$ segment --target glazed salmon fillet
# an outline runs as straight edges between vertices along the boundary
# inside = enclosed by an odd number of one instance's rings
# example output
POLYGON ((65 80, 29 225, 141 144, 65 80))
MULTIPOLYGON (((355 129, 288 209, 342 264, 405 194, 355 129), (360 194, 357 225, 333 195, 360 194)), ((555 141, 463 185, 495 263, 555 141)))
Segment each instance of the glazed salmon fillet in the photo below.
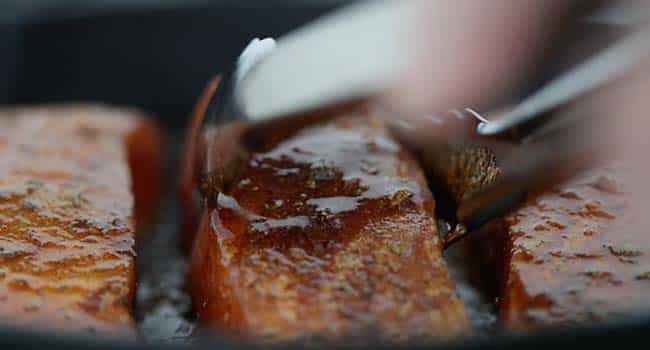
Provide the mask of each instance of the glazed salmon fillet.
POLYGON ((567 325, 605 320, 650 310, 650 240, 647 233, 630 230, 625 224, 632 219, 627 212, 627 197, 619 167, 612 166, 586 172, 572 181, 551 192, 530 201, 521 208, 505 218, 505 251, 503 264, 505 280, 501 310, 504 322, 509 328, 526 329, 551 325, 567 325))
POLYGON ((192 297, 201 322, 230 334, 280 339, 315 336, 334 337, 365 334, 375 338, 401 339, 444 338, 464 332, 469 327, 464 310, 447 271, 433 213, 435 204, 421 170, 411 156, 389 136, 383 123, 362 114, 306 129, 270 148, 251 155, 250 160, 225 194, 221 193, 203 210, 191 257, 190 276, 192 297))
POLYGON ((142 218, 150 216, 155 207, 157 187, 156 169, 161 165, 160 134, 155 125, 135 111, 102 107, 75 105, 0 110, 0 322, 21 326, 32 326, 64 331, 96 333, 136 338, 136 329, 130 312, 135 289, 135 214, 142 218))

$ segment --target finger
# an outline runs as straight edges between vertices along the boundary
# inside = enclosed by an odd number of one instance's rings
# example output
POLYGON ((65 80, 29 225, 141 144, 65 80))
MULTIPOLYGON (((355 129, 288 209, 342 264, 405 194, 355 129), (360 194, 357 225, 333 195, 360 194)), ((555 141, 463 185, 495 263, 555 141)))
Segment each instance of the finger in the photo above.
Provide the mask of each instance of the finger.
POLYGON ((413 35, 412 38, 428 38, 423 42, 407 42, 409 49, 417 51, 416 65, 408 73, 400 85, 386 97, 386 101, 406 115, 416 116, 433 111, 446 110, 453 107, 465 107, 469 104, 478 105, 504 94, 518 82, 543 49, 557 22, 568 6, 566 1, 525 0, 521 1, 498 1, 442 0, 438 1, 421 1, 420 21, 414 25, 413 30, 420 32, 424 31, 426 35, 413 35))

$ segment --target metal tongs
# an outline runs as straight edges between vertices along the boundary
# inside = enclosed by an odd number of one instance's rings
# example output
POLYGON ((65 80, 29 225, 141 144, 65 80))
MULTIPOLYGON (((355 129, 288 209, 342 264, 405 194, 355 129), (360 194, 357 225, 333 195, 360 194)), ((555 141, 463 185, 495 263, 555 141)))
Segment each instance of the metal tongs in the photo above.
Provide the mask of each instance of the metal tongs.
POLYGON ((500 160, 501 174, 495 182, 466 198, 459 204, 456 214, 457 220, 465 225, 466 230, 446 238, 447 245, 461 238, 463 234, 477 229, 492 219, 501 216, 525 199, 527 194, 546 190, 556 184, 569 178, 593 163, 606 158, 605 154, 612 148, 606 129, 585 100, 592 93, 623 76, 644 60, 650 58, 650 26, 627 35, 611 46, 562 74, 506 112, 488 113, 483 117, 471 109, 466 109, 467 113, 475 117, 477 125, 477 139, 508 140, 515 142, 500 160))
MULTIPOLYGON (((252 129, 260 136, 269 125, 308 125, 322 120, 309 111, 370 99, 395 85, 410 62, 400 43, 398 28, 406 28, 414 19, 414 6, 412 1, 373 1, 349 6, 283 37, 276 42, 270 39, 254 40, 244 52, 234 67, 223 75, 218 89, 210 96, 204 116, 204 130, 209 130, 205 182, 209 192, 220 192, 229 184, 236 163, 242 161, 237 157, 226 157, 219 153, 224 147, 215 145, 237 134, 241 129, 232 129, 232 125, 246 121, 248 135, 252 129)), ((508 152, 500 158, 501 174, 496 181, 458 203, 457 220, 471 232, 520 203, 526 193, 542 189, 579 171, 594 152, 593 138, 576 136, 576 121, 586 116, 580 110, 570 109, 564 113, 550 113, 573 102, 619 77, 650 55, 650 31, 646 29, 627 36, 611 47, 567 72, 498 117, 490 113, 482 115, 471 109, 464 109, 458 114, 477 124, 467 142, 498 143, 503 140, 509 142, 508 152)), ((431 138, 416 145, 419 152, 438 152, 447 140, 431 138)), ((448 244, 462 237, 458 234, 447 238, 448 244)), ((231 148, 242 147, 237 141, 230 141, 231 148)))

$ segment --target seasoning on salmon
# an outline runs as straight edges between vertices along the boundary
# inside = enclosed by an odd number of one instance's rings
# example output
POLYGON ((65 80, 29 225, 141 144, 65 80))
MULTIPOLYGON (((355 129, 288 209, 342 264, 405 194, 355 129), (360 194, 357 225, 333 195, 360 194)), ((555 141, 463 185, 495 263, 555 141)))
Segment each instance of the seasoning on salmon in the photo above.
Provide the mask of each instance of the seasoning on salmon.
POLYGON ((645 232, 633 231, 629 223, 632 218, 627 210, 628 196, 618 167, 605 167, 586 172, 570 182, 529 202, 505 218, 504 286, 501 309, 504 323, 510 328, 527 329, 548 325, 566 325, 612 319, 650 310, 650 240, 645 232))
POLYGON ((134 339, 137 333, 131 311, 135 287, 135 212, 142 218, 150 216, 155 207, 158 179, 156 171, 161 165, 161 135, 155 126, 135 111, 79 105, 10 109, 0 110, 0 322, 23 326, 42 327, 59 331, 98 333, 104 335, 119 335, 134 339))
POLYGON ((252 154, 248 163, 229 189, 204 208, 192 251, 190 271, 191 293, 201 322, 233 334, 281 339, 315 336, 334 337, 365 334, 377 338, 401 339, 446 338, 466 331, 469 327, 465 312, 446 269, 434 214, 435 202, 421 170, 411 155, 391 138, 382 122, 363 116, 351 116, 320 126, 306 129, 268 149, 252 154))

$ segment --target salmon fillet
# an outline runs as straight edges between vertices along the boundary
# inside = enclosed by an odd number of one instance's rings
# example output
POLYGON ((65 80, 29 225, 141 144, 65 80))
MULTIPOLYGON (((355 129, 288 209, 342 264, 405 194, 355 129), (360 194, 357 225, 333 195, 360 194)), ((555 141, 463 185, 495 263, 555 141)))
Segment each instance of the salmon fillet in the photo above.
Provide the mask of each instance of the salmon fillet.
POLYGON ((435 203, 420 169, 412 157, 388 135, 386 128, 377 120, 359 115, 304 130, 271 148, 254 154, 226 194, 222 193, 203 210, 191 257, 190 271, 191 293, 201 322, 232 334, 280 339, 315 336, 334 337, 365 334, 377 338, 404 339, 449 337, 467 330, 469 324, 446 267, 434 216, 435 203))
POLYGON ((527 329, 548 325, 567 325, 616 318, 650 309, 650 240, 646 232, 635 232, 625 225, 632 219, 627 213, 626 191, 617 167, 605 167, 584 173, 575 179, 553 191, 531 200, 522 207, 505 218, 505 251, 503 255, 504 281, 501 309, 504 323, 510 328, 527 329))
POLYGON ((158 179, 153 170, 159 169, 161 162, 160 146, 161 136, 156 126, 134 111, 90 106, 51 106, 0 110, 0 320, 19 326, 34 326, 57 330, 118 335, 133 338, 137 335, 131 310, 135 287, 135 212, 141 217, 150 216, 155 207, 158 179), (132 187, 135 188, 135 209, 132 187))

